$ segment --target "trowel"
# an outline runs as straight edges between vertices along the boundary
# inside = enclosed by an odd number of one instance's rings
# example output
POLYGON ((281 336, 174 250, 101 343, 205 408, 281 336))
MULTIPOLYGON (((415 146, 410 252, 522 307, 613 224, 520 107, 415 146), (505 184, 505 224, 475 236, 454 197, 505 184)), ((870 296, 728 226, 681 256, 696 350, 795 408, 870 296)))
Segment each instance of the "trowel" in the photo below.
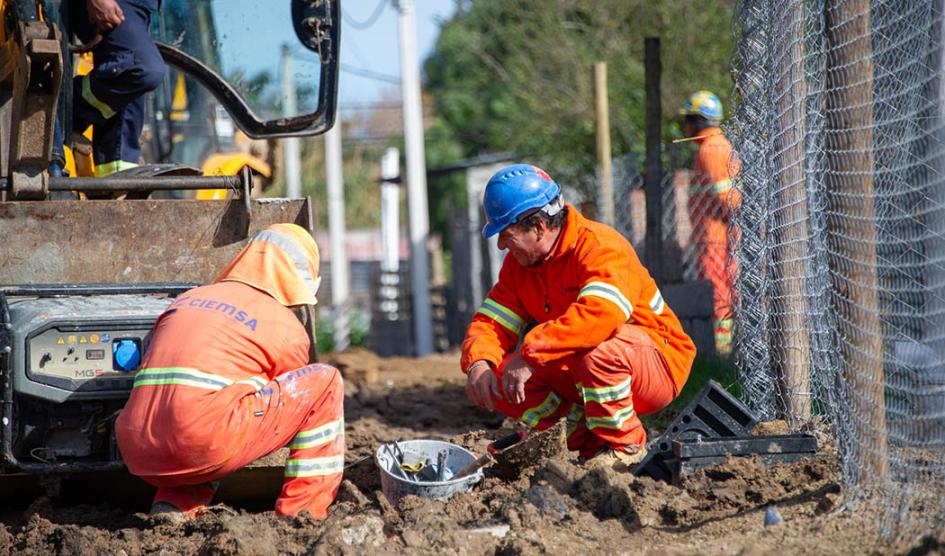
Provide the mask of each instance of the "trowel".
POLYGON ((544 431, 523 431, 515 432, 494 441, 487 446, 487 453, 457 473, 456 478, 470 474, 481 468, 496 462, 502 476, 509 480, 517 478, 523 470, 532 467, 549 458, 561 453, 564 449, 563 434, 565 429, 562 422, 544 431))
POLYGON ((502 438, 492 443, 488 450, 494 457, 501 475, 508 480, 512 480, 518 477, 524 470, 534 467, 551 458, 565 451, 564 433, 566 424, 562 421, 546 430, 540 431, 517 432, 502 438), (517 436, 517 440, 512 439, 517 436))

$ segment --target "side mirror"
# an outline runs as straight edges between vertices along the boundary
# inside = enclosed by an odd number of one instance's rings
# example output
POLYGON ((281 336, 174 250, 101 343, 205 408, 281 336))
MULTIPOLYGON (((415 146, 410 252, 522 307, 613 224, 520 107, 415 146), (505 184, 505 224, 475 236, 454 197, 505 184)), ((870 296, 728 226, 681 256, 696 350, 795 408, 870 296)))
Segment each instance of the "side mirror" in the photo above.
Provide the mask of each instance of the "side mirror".
POLYGON ((303 46, 319 55, 324 64, 332 56, 337 54, 337 49, 332 50, 331 46, 338 41, 340 28, 339 30, 336 19, 332 17, 333 8, 338 9, 332 3, 322 0, 292 0, 292 20, 296 36, 303 46))

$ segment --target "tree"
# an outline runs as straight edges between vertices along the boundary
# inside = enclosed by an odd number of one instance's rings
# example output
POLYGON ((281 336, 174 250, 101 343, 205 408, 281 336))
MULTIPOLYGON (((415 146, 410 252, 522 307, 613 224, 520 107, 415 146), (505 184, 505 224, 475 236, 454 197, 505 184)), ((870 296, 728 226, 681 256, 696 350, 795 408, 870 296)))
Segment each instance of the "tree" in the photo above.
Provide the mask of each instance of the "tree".
POLYGON ((660 36, 663 44, 663 103, 666 119, 674 118, 686 95, 701 88, 714 90, 725 102, 732 87, 728 64, 732 50, 731 8, 728 2, 717 0, 658 2, 643 0, 461 0, 455 16, 445 24, 425 68, 427 93, 433 97, 437 114, 465 157, 502 149, 517 152, 522 159, 542 164, 563 183, 590 195, 594 190, 594 121, 591 68, 594 61, 608 62, 613 153, 642 152, 644 111, 643 37, 660 36))

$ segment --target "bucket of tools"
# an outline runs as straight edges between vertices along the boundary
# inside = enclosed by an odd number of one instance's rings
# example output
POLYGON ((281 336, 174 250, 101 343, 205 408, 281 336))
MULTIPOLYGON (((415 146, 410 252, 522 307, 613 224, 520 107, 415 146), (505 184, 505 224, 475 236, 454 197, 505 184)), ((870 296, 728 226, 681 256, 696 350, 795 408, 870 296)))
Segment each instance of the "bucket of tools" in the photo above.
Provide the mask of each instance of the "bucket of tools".
POLYGON ((475 466, 477 458, 473 453, 457 445, 437 440, 413 440, 384 444, 379 447, 375 455, 375 461, 380 473, 382 492, 390 503, 395 507, 402 497, 412 494, 426 499, 448 500, 453 494, 470 490, 483 476, 482 469, 475 466))

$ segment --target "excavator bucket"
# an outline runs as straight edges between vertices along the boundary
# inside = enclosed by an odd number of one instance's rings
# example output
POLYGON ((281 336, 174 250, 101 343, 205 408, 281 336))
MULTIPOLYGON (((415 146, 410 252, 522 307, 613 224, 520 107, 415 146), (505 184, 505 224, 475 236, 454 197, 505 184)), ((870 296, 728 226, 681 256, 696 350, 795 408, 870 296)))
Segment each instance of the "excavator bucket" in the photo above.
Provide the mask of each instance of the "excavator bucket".
POLYGON ((312 231, 312 219, 308 199, 253 200, 247 204, 241 199, 212 201, 175 199, 150 200, 133 200, 14 202, 0 202, 0 285, 37 284, 128 284, 166 282, 201 283, 211 281, 254 233, 274 223, 294 223, 312 231))

